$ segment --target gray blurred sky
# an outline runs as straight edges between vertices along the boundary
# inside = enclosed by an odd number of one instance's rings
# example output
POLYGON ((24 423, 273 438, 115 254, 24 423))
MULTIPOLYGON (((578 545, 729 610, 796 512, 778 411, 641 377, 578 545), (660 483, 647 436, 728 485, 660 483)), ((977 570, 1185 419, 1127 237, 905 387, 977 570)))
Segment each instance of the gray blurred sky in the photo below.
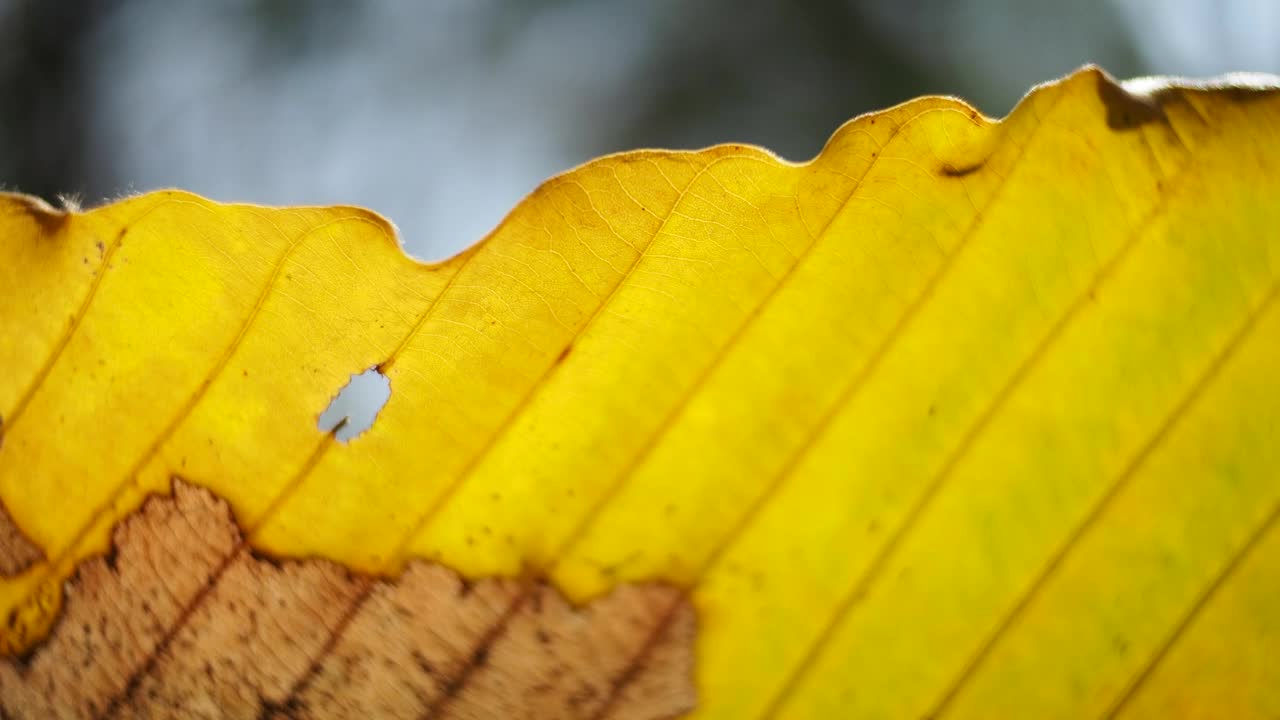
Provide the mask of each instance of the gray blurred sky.
POLYGON ((1280 71, 1280 2, 985 0, 875 2, 871 0, 684 2, 438 0, 366 2, 109 0, 74 5, 27 0, 0 0, 0 184, 41 194, 78 193, 90 204, 127 192, 177 185, 218 199, 275 204, 357 204, 377 209, 399 225, 407 250, 422 258, 442 258, 477 240, 542 179, 602 153, 644 146, 693 147, 732 140, 764 145, 791 159, 806 159, 847 118, 928 92, 962 95, 991 115, 1002 115, 1032 85, 1094 61, 1120 77, 1143 74, 1211 75, 1231 70, 1280 71))

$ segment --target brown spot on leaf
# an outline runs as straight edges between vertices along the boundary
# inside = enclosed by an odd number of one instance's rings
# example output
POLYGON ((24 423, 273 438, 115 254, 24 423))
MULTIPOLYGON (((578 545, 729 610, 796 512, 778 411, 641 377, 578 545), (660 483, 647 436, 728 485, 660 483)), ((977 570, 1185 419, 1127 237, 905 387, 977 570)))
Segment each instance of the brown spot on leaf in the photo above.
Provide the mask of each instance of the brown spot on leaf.
POLYGON ((939 170, 940 174, 945 177, 954 178, 964 177, 978 170, 985 164, 985 160, 976 163, 959 166, 949 163, 943 163, 939 170))
POLYGON ((1158 95, 1143 95, 1131 93, 1104 73, 1098 72, 1096 76, 1096 84, 1098 95, 1106 109, 1106 121, 1109 128, 1119 131, 1131 130, 1151 122, 1168 122, 1158 95))
POLYGON ((56 234, 63 226, 71 213, 58 208, 37 197, 18 193, 0 193, 20 206, 41 228, 44 234, 56 234))
POLYGON ((355 574, 327 560, 268 559, 250 551, 226 504, 207 491, 174 480, 173 496, 153 497, 115 529, 110 563, 104 556, 84 562, 67 585, 63 614, 50 636, 25 659, 0 658, 0 718, 83 717, 280 717, 285 718, 389 717, 666 718, 691 710, 695 697, 692 678, 694 614, 684 594, 666 585, 626 585, 583 607, 573 607, 554 589, 540 582, 492 579, 467 582, 438 564, 415 560, 394 580, 355 574))
POLYGON ((0 577, 12 577, 24 571, 45 558, 41 549, 30 540, 15 523, 2 502, 0 502, 0 577))
POLYGON ((556 365, 563 363, 566 358, 570 355, 574 347, 572 343, 565 346, 558 355, 554 363, 556 365))

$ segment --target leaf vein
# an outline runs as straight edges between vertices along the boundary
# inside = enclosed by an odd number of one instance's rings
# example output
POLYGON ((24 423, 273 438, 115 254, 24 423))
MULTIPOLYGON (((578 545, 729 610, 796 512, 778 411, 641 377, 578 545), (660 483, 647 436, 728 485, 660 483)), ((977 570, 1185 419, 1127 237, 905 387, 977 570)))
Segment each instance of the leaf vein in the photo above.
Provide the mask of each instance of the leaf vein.
POLYGON ((1216 379, 1252 333, 1260 320, 1269 310, 1280 288, 1279 284, 1270 290, 1261 304, 1247 313, 1244 321, 1212 359, 1204 371, 1191 384, 1188 390, 1075 528, 1071 532, 1011 609, 996 625, 994 630, 966 663, 958 677, 944 693, 928 717, 936 718, 945 713, 963 688, 1043 590, 1062 565, 1066 558, 1091 531, 1140 470, 1164 443, 1216 379))

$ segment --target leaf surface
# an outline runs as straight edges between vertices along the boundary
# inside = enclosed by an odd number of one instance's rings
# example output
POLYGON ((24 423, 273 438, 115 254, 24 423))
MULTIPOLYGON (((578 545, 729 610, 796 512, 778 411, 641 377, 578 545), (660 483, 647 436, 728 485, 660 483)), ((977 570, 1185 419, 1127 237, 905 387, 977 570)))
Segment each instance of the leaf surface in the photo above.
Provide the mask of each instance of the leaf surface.
MULTIPOLYGON (((553 714, 585 717, 670 715, 650 695, 620 703, 656 667, 682 667, 673 626, 692 626, 696 717, 1268 717, 1280 712, 1280 529, 1280 312, 1275 309, 1280 266, 1280 95, 1259 81, 1219 87, 1150 82, 1122 87, 1089 68, 1032 91, 1007 119, 994 123, 956 99, 926 98, 850 121, 811 163, 789 164, 751 146, 609 155, 546 182, 479 245, 437 266, 407 259, 387 222, 363 209, 227 206, 175 191, 146 194, 85 213, 61 213, 22 195, 0 198, 0 497, 11 519, 0 518, 0 649, 36 658, 53 653, 65 588, 98 576, 128 590, 128 559, 187 550, 155 528, 220 516, 181 511, 195 484, 227 502, 236 520, 202 580, 173 590, 160 577, 156 592, 173 597, 173 615, 130 652, 113 648, 98 665, 128 656, 84 715, 143 709, 175 657, 217 657, 198 632, 253 623, 238 615, 201 622, 206 606, 252 594, 233 578, 346 577, 288 591, 320 608, 312 630, 278 642, 311 648, 256 685, 244 712, 324 713, 338 690, 301 701, 354 646, 396 644, 364 610, 439 566, 498 585, 478 626, 455 636, 442 682, 385 714, 448 716, 533 710, 502 678, 536 652, 543 577, 585 613, 566 622, 626 627, 615 607, 640 608, 634 638, 581 665, 603 667, 582 700, 567 693, 553 714), (390 378, 391 398, 368 431, 345 444, 316 429, 316 417, 351 374, 374 367, 390 378), (139 510, 147 496, 173 489, 175 505, 139 510), (264 558, 300 559, 278 575, 264 558)), ((0 708, 21 717, 32 671, 0 666, 0 708)), ((377 692, 375 671, 353 674, 343 693, 377 692)), ((409 663, 385 672, 441 679, 439 667, 409 663)), ((587 631, 552 647, 605 647, 587 631)), ((186 696, 226 694, 225 679, 186 696)))

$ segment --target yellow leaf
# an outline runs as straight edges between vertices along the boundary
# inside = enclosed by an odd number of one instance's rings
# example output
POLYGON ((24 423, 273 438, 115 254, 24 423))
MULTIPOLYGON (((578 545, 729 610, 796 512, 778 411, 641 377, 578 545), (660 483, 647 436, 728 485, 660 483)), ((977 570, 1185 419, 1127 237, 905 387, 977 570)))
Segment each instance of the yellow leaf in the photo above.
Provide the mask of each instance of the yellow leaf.
MULTIPOLYGON (((0 649, 40 660, 64 601, 109 604, 152 562, 156 594, 175 619, 89 654, 97 694, 73 712, 136 711, 187 643, 216 658, 220 635, 197 635, 204 604, 237 600, 236 572, 281 587, 307 577, 317 622, 277 642, 279 672, 242 707, 201 690, 231 714, 339 711, 304 697, 332 674, 343 692, 403 700, 410 714, 663 715, 689 707, 648 704, 678 692, 640 690, 657 666, 681 667, 678 627, 693 604, 695 717, 1270 717, 1280 713, 1280 382, 1280 235, 1280 99, 1270 78, 1199 87, 1149 81, 1121 87, 1093 68, 1033 90, 1006 120, 993 123, 957 99, 924 98, 849 122, 811 163, 788 164, 755 147, 721 146, 698 152, 634 152, 601 158, 544 183, 481 244, 437 266, 407 259, 385 220, 356 208, 275 209, 217 204, 179 191, 155 192, 84 213, 63 213, 22 195, 0 197, 0 496, 11 520, 0 517, 0 649), (479 616, 418 630, 459 635, 449 669, 394 667, 430 698, 379 687, 385 675, 336 671, 328 656, 408 640, 376 633, 361 613, 436 564, 475 580, 500 577, 479 616), (536 656, 541 577, 577 604, 593 631, 546 643, 598 669, 590 691, 551 708, 511 694, 506 658, 536 656), (316 417, 351 375, 375 367, 390 380, 391 398, 368 431, 344 444, 316 428, 316 417), (633 610, 645 619, 618 651, 598 649, 633 610), (147 495, 171 491, 175 500, 139 511, 147 495), (173 559, 210 537, 191 567, 173 559), (216 497, 228 502, 237 523, 222 527, 216 497), (266 556, 330 561, 276 567, 266 556), (645 583, 635 596, 617 594, 622 583, 645 583)), ((21 717, 41 693, 11 660, 0 663, 0 710, 21 717)), ((259 625, 234 614, 207 626, 227 636, 229 623, 259 625)))

